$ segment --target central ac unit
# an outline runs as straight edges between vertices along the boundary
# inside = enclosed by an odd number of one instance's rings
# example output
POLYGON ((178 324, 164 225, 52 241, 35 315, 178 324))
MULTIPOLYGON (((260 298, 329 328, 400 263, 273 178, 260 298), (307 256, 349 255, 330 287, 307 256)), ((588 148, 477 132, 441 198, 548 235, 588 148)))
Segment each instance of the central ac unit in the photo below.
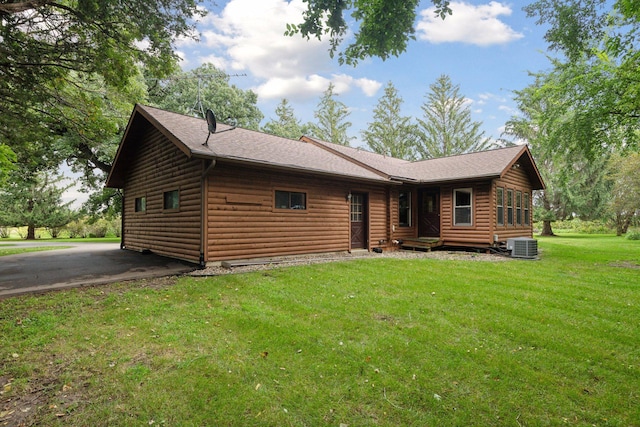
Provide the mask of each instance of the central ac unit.
POLYGON ((511 250, 511 256, 518 258, 525 258, 532 259, 538 256, 537 240, 532 238, 524 237, 519 237, 517 238, 511 238, 507 239, 507 250, 511 250))

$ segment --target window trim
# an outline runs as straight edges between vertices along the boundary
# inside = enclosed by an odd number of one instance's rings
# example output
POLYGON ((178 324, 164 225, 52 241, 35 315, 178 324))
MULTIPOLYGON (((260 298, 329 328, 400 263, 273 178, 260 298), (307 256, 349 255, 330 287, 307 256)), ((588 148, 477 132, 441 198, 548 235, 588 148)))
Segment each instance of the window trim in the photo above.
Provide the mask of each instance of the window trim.
POLYGON ((398 223, 400 227, 412 227, 413 223, 412 222, 412 191, 399 191, 398 196, 398 223), (406 194, 405 198, 407 202, 407 206, 403 207, 406 211, 405 216, 406 214, 406 222, 403 222, 402 219, 403 215, 402 214, 403 208, 400 202, 403 194, 406 194))
POLYGON ((142 214, 146 213, 147 209, 146 208, 146 195, 142 195, 144 196, 135 197, 134 200, 134 212, 137 214, 142 214))
POLYGON ((308 192, 299 190, 294 190, 274 189, 273 194, 273 210, 280 212, 289 212, 306 213, 308 210, 308 192), (291 202, 291 198, 292 194, 302 194, 304 197, 304 203, 303 207, 299 208, 292 207, 291 202), (288 207, 281 207, 277 206, 278 193, 288 193, 288 207))
POLYGON ((457 188, 453 190, 453 226, 468 227, 474 227, 474 222, 473 207, 474 209, 473 196, 474 196, 472 187, 468 187, 466 188, 457 188), (458 209, 469 209, 469 223, 458 223, 456 213, 458 209), (457 206, 457 195, 460 191, 461 194, 462 192, 469 193, 469 205, 465 205, 457 206))
POLYGON ((513 189, 507 189, 507 225, 509 226, 513 226, 514 224, 514 217, 513 196, 513 189))
POLYGON ((522 192, 518 190, 517 192, 516 190, 516 198, 515 202, 516 208, 516 225, 518 226, 522 226, 522 192))
POLYGON ((174 189, 172 190, 164 191, 163 194, 163 211, 170 212, 172 212, 179 211, 180 207, 180 189, 174 189), (167 207, 167 196, 170 194, 175 194, 176 196, 176 206, 171 206, 167 207))
POLYGON ((523 198, 524 216, 524 225, 526 226, 530 226, 531 222, 530 209, 530 196, 529 192, 524 192, 523 194, 524 200, 523 198))
POLYGON ((496 222, 497 226, 503 227, 505 224, 505 208, 504 204, 505 194, 503 187, 496 187, 496 222), (501 197, 498 196, 501 192, 501 197))

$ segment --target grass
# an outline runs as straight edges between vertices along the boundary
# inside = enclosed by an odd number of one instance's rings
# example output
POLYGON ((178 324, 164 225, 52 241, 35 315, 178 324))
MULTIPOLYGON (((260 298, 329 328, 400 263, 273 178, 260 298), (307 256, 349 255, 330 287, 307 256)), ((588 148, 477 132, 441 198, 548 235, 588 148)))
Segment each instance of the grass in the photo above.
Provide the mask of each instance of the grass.
POLYGON ((30 425, 100 426, 123 425, 351 425, 523 426, 527 425, 638 426, 640 388, 640 328, 640 242, 607 236, 571 235, 540 240, 541 261, 480 262, 374 259, 286 268, 262 272, 206 278, 187 277, 120 284, 0 300, 0 422, 30 425))
POLYGON ((10 245, 0 244, 0 257, 10 255, 26 253, 52 250, 65 249, 72 247, 70 246, 53 246, 31 247, 17 247, 10 245))

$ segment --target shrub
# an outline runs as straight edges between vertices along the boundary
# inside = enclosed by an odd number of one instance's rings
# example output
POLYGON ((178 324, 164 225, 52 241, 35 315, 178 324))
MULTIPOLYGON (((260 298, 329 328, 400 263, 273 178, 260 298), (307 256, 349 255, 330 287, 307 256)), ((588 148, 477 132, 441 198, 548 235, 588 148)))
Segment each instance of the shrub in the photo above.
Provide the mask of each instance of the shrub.
POLYGON ((7 227, 0 227, 0 238, 9 238, 11 233, 11 228, 7 227))
POLYGON ((89 237, 96 238, 102 238, 106 237, 110 226, 109 222, 103 219, 100 219, 94 223, 87 226, 88 232, 89 237))
POLYGON ((73 221, 66 226, 68 233, 70 238, 87 238, 87 227, 83 219, 79 219, 74 221, 73 221))
POLYGON ((640 229, 636 229, 638 230, 629 230, 626 234, 625 236, 627 240, 640 240, 640 229))

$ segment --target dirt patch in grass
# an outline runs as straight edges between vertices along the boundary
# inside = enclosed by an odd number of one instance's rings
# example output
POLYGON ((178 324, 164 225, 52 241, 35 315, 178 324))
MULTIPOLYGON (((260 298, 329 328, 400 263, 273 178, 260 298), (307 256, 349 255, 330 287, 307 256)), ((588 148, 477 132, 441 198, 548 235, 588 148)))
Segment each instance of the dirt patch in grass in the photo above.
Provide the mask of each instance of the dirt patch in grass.
POLYGON ((82 382, 71 384, 61 384, 58 376, 54 373, 45 377, 30 379, 28 384, 22 387, 19 392, 13 392, 13 379, 6 376, 0 377, 0 382, 2 389, 2 396, 0 396, 0 426, 33 426, 32 419, 41 419, 47 412, 51 417, 62 418, 69 414, 83 402, 87 401, 83 391, 84 387, 82 382))
POLYGON ((622 268, 635 269, 640 269, 640 264, 635 262, 629 261, 622 261, 620 262, 610 263, 609 266, 614 267, 622 268))

